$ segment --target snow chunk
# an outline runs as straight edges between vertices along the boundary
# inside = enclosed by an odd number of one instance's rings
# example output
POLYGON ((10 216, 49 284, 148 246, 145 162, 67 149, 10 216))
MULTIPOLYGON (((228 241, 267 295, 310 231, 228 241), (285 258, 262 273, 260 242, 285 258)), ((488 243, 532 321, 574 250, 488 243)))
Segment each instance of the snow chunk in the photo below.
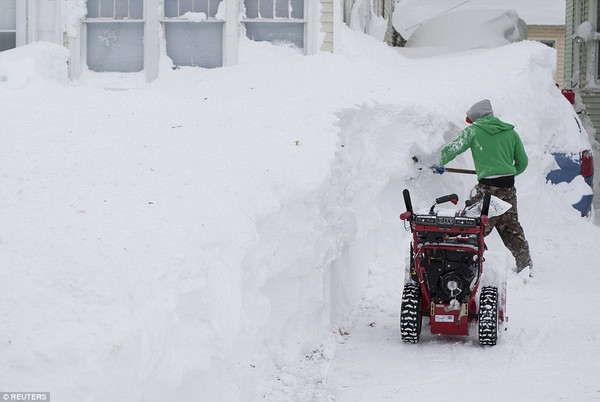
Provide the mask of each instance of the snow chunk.
POLYGON ((207 14, 203 12, 186 12, 186 13, 180 16, 179 19, 187 20, 193 22, 197 22, 206 21, 207 19, 207 14))
POLYGON ((600 39, 600 33, 596 32, 593 27, 590 21, 586 21, 578 26, 575 30, 573 37, 578 37, 582 38, 586 42, 600 39))

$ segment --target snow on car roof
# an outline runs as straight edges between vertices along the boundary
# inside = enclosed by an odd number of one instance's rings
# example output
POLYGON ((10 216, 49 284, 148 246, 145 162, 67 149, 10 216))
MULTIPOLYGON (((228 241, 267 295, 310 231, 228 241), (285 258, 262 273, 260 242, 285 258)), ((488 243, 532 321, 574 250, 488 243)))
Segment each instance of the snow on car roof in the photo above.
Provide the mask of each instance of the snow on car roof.
MULTIPOLYGON (((514 9, 528 25, 565 25, 566 0, 401 0, 396 5, 394 14, 400 14, 394 17, 401 19, 402 31, 400 31, 406 39, 418 25, 429 19, 451 11, 475 9, 514 9)), ((397 24, 395 21, 394 26, 398 30, 397 24)))

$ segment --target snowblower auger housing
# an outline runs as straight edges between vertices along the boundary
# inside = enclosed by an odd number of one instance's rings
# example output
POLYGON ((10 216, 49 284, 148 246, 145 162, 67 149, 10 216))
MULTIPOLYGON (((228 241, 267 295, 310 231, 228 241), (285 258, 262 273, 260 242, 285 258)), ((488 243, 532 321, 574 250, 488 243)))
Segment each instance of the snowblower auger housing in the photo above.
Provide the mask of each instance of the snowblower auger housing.
POLYGON ((479 340, 482 345, 495 345, 497 338, 498 318, 502 316, 498 311, 497 288, 488 286, 481 289, 479 303, 475 302, 483 272, 484 236, 484 228, 488 221, 490 194, 484 196, 481 216, 467 217, 461 211, 452 216, 439 215, 435 211, 437 205, 447 202, 458 203, 458 196, 452 194, 438 198, 427 214, 416 214, 413 209, 409 191, 405 189, 403 193, 407 211, 400 215, 400 219, 409 223, 413 237, 410 248, 410 264, 404 289, 400 318, 402 339, 406 342, 418 343, 420 337, 422 316, 430 317, 431 334, 469 335, 469 325, 471 321, 479 320, 479 340))

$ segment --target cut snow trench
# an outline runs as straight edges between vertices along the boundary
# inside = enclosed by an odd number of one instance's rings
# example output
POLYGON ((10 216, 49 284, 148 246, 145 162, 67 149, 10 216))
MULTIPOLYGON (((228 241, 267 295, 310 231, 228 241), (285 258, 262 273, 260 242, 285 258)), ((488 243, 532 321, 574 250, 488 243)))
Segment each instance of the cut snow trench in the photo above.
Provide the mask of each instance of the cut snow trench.
POLYGON ((254 282, 252 294, 262 294, 262 300, 244 300, 248 315, 261 316, 265 321, 264 332, 258 338, 266 341, 262 346, 270 349, 267 355, 276 356, 275 365, 279 374, 266 394, 275 400, 284 397, 294 387, 293 394, 310 396, 321 386, 319 381, 303 381, 297 378, 302 372, 314 375, 314 371, 302 369, 303 364, 316 364, 308 360, 297 367, 295 356, 322 343, 327 332, 346 320, 367 289, 370 270, 377 266, 376 260, 383 248, 386 256, 394 256, 382 268, 385 272, 377 277, 389 284, 374 292, 381 296, 381 308, 396 311, 403 281, 404 263, 404 249, 408 247, 409 232, 405 231, 398 217, 403 208, 402 190, 407 187, 419 189, 419 194, 429 197, 425 202, 438 197, 441 193, 431 194, 420 184, 427 179, 427 188, 435 187, 442 192, 449 186, 456 192, 456 186, 462 186, 457 177, 446 177, 444 181, 428 172, 419 170, 410 157, 415 153, 427 154, 439 138, 439 131, 450 132, 451 126, 427 111, 373 104, 339 112, 339 143, 329 180, 306 197, 286 203, 285 207, 257 222, 259 243, 254 254, 247 260, 251 268, 245 280, 254 282), (423 148, 407 147, 416 137, 422 138, 423 148), (286 373, 293 373, 286 382, 281 375, 286 373), (325 243, 321 239, 333 239, 325 243))

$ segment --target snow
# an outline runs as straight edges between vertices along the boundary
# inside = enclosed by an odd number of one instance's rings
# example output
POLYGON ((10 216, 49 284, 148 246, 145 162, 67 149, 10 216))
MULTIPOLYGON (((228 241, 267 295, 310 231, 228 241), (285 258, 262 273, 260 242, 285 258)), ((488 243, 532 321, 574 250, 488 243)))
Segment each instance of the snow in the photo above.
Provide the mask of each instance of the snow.
POLYGON ((59 7, 62 25, 62 32, 64 32, 70 37, 79 37, 79 26, 81 19, 85 18, 87 11, 86 0, 61 0, 58 4, 59 7))
MULTIPOLYGON (((345 29, 339 53, 304 56, 298 49, 242 40, 239 65, 219 69, 163 68, 158 80, 145 85, 138 74, 85 73, 79 82, 66 80, 67 53, 59 46, 34 44, 0 54, 1 178, 0 207, 0 390, 49 391, 57 401, 326 401, 439 400, 441 394, 455 400, 596 400, 600 391, 600 322, 593 307, 599 304, 599 228, 571 207, 572 186, 547 184, 544 177, 554 166, 549 150, 577 151, 590 145, 586 132, 578 130, 573 109, 556 88, 552 78, 555 55, 547 46, 527 41, 494 48, 411 61, 369 36, 345 29), (498 117, 515 125, 531 158, 529 167, 517 180, 520 216, 533 253, 535 278, 527 284, 510 273, 508 279, 508 323, 494 348, 480 348, 474 336, 459 338, 432 337, 425 328, 419 345, 402 344, 397 326, 409 237, 397 215, 404 211, 402 189, 409 188, 416 208, 429 207, 437 197, 454 192, 464 201, 474 183, 473 175, 434 175, 413 162, 412 155, 435 161, 438 150, 464 127, 465 110, 482 98, 490 99, 498 117)), ((495 232, 487 239, 486 280, 493 283, 514 265, 495 232)), ((472 167, 468 153, 452 162, 453 167, 472 167)))
POLYGON ((461 51, 482 48, 495 47, 527 39, 527 28, 525 24, 513 10, 487 10, 454 11, 431 19, 419 26, 412 34, 405 45, 409 48, 420 48, 427 47, 441 49, 448 51, 461 51), (457 25, 463 28, 457 31, 457 25))
POLYGON ((187 20, 193 22, 199 22, 207 20, 207 16, 206 13, 200 12, 186 12, 186 13, 180 16, 179 18, 183 20, 187 20))
POLYGON ((522 19, 529 25, 565 25, 566 1, 562 0, 445 0, 399 0, 396 4, 394 9, 393 24, 396 29, 405 39, 409 38, 416 28, 429 19, 454 11, 477 10, 491 10, 502 9, 515 10, 522 19))

